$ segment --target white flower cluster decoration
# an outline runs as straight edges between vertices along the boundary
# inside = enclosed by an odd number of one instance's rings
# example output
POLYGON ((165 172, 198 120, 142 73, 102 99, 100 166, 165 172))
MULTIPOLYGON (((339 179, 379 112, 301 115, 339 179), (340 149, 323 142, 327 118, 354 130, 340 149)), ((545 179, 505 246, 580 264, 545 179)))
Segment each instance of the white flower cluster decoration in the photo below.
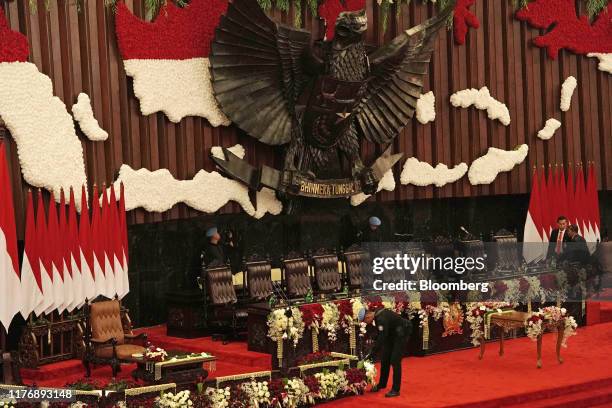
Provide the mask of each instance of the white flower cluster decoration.
MULTIPOLYGON (((379 182, 378 181, 377 193, 383 190, 388 191, 394 191, 396 186, 396 185, 392 169, 389 169, 383 176, 379 182)), ((361 192, 350 197, 350 201, 352 206, 357 206, 367 200, 371 195, 366 194, 361 192)))
POLYGON ((417 101, 416 112, 416 117, 418 121, 422 124, 426 124, 434 121, 436 116, 435 107, 435 97, 433 91, 429 91, 428 93, 422 94, 417 101))
POLYGON ((193 402, 190 398, 190 390, 184 390, 175 394, 171 393, 165 393, 160 397, 157 398, 156 401, 157 406, 161 408, 184 408, 193 406, 193 402))
POLYGON ((194 58, 185 60, 147 59, 134 59, 124 60, 124 66, 127 75, 133 77, 134 94, 140 100, 140 107, 142 115, 148 115, 160 111, 164 112, 171 122, 177 123, 187 116, 198 116, 206 118, 212 126, 229 125, 230 121, 219 108, 216 99, 214 98, 209 69, 210 64, 208 58, 194 58))
MULTIPOLYGON (((0 114, 17 145, 19 159, 23 176, 28 184, 52 191, 56 200, 60 200, 60 190, 69 191, 71 186, 76 191, 80 191, 82 186, 87 184, 82 145, 76 134, 73 119, 67 111, 64 103, 57 97, 53 95, 53 86, 50 78, 38 71, 37 65, 27 62, 0 63, 0 114)), ((80 209, 80 200, 77 200, 77 209, 80 209)))
POLYGON ((375 383, 377 375, 377 370, 375 365, 371 362, 367 360, 363 360, 363 366, 368 383, 373 384, 375 383))
POLYGON ((490 147, 485 155, 481 156, 472 163, 469 169, 468 175, 471 185, 488 184, 492 183, 500 172, 509 171, 516 165, 522 163, 525 159, 529 149, 527 145, 523 144, 514 150, 508 151, 501 149, 490 147))
POLYGON ((561 111, 565 112, 569 110, 571 103, 572 96, 577 86, 577 81, 575 77, 569 75, 565 80, 562 85, 561 91, 560 102, 560 107, 561 111))
MULTIPOLYGON (((120 167, 119 176, 114 184, 115 190, 119 191, 120 183, 124 183, 126 206, 126 210, 142 207, 148 211, 162 212, 168 210, 180 201, 195 209, 208 213, 213 213, 230 201, 234 201, 241 205, 246 213, 256 218, 262 218, 267 212, 278 216, 282 211, 282 204, 276 197, 274 191, 266 188, 256 193, 256 208, 250 200, 248 188, 241 183, 223 176, 216 171, 210 172, 201 169, 192 180, 176 180, 166 168, 153 171, 146 169, 135 170, 125 164, 120 167)), ((227 149, 242 158, 246 152, 241 145, 236 145, 227 149)), ((213 155, 223 156, 220 146, 211 149, 213 155)))
POLYGON ((105 130, 101 128, 97 120, 95 119, 89 96, 84 93, 80 93, 77 98, 77 103, 72 106, 72 111, 74 119, 79 123, 79 126, 88 139, 92 141, 104 141, 108 139, 108 134, 105 130))
POLYGON ((255 408, 259 408, 261 406, 268 406, 270 403, 270 394, 267 381, 259 382, 252 380, 252 381, 244 383, 241 386, 243 390, 249 398, 249 407, 255 408))
POLYGON ((546 121, 544 128, 543 128, 539 131, 537 135, 540 139, 544 140, 548 140, 552 138, 556 130, 560 128, 561 126, 561 122, 556 119, 552 118, 551 118, 546 121))
POLYGON ((598 69, 602 71, 607 73, 612 74, 612 53, 590 53, 586 56, 596 58, 599 60, 598 69))
POLYGON ((550 322, 556 325, 563 321, 562 347, 567 347, 567 341, 569 337, 577 334, 577 324, 573 316, 568 315, 566 309, 558 306, 549 306, 532 313, 526 322, 526 333, 528 337, 535 341, 543 333, 544 329, 543 322, 550 322))
POLYGON ((447 165, 440 163, 434 168, 429 163, 420 161, 414 157, 407 159, 404 164, 402 172, 400 176, 400 181, 402 185, 411 184, 418 186, 425 186, 433 184, 439 187, 456 181, 464 176, 468 169, 467 164, 461 163, 449 169, 447 165))
POLYGON ((328 338, 331 342, 335 342, 337 339, 337 334, 336 330, 339 324, 339 312, 338 308, 336 304, 332 302, 328 302, 323 305, 323 313, 321 325, 322 328, 327 331, 328 338))
POLYGON ((313 405, 315 404, 315 400, 308 387, 301 378, 297 378, 287 379, 286 392, 283 396, 282 405, 285 408, 297 408, 308 404, 313 405))
POLYGON ((468 108, 473 105, 480 110, 486 110, 490 120, 499 120, 503 125, 508 126, 511 122, 509 110, 505 104, 492 97, 486 85, 479 90, 472 88, 459 91, 451 95, 450 100, 451 104, 456 107, 468 108))
POLYGON ((269 314, 267 323, 268 327, 268 337, 272 340, 276 342, 288 339, 292 341, 295 348, 303 335, 305 327, 298 307, 291 307, 291 317, 287 317, 286 309, 276 309, 271 313, 269 314))
POLYGON ((313 374, 318 379, 320 387, 320 394, 323 399, 332 399, 336 397, 340 391, 345 390, 348 386, 348 382, 346 378, 346 374, 343 370, 338 370, 334 372, 330 371, 330 372, 325 371, 313 374))
POLYGON ((205 394, 206 394, 211 404, 211 408, 224 408, 229 407, 229 403, 231 395, 230 387, 220 388, 214 388, 210 387, 205 390, 205 394))

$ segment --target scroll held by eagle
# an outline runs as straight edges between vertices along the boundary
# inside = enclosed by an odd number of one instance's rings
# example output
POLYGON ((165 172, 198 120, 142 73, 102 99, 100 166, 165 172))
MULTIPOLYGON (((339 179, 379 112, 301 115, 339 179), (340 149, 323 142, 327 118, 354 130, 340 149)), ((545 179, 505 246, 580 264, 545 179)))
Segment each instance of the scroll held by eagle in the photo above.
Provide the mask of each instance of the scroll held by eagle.
POLYGON ((403 32, 386 45, 370 53, 363 38, 367 28, 366 10, 342 11, 336 19, 333 40, 312 42, 310 32, 271 21, 255 0, 234 0, 218 25, 210 54, 212 86, 220 108, 238 127, 261 142, 272 145, 286 145, 283 170, 277 170, 266 166, 255 168, 225 149, 225 160, 214 158, 216 164, 225 172, 256 190, 266 186, 284 194, 317 197, 345 197, 361 192, 372 194, 376 192, 378 181, 401 158, 401 154, 390 155, 390 146, 370 167, 363 164, 360 154, 361 139, 387 146, 413 116, 429 65, 437 32, 445 23, 452 7, 419 25, 403 32))

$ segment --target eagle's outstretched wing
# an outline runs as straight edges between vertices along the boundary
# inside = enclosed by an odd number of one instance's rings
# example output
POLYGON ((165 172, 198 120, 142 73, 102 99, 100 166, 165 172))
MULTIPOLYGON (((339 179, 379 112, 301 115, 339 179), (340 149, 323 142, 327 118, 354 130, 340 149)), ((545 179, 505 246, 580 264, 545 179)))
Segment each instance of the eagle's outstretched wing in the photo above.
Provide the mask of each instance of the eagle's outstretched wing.
POLYGON ((274 22, 263 11, 255 0, 235 0, 229 4, 227 13, 221 19, 216 31, 210 54, 212 85, 217 100, 223 112, 239 127, 263 143, 275 145, 287 143, 291 138, 294 121, 294 105, 307 79, 302 67, 302 57, 310 46, 310 33, 274 22))
POLYGON ((416 108, 417 101, 422 91, 424 78, 428 71, 428 67, 433 50, 433 45, 437 32, 445 23, 453 7, 448 7, 438 15, 396 37, 388 44, 369 55, 372 72, 365 95, 356 110, 357 123, 367 140, 378 143, 386 143, 393 139, 412 117, 416 108))

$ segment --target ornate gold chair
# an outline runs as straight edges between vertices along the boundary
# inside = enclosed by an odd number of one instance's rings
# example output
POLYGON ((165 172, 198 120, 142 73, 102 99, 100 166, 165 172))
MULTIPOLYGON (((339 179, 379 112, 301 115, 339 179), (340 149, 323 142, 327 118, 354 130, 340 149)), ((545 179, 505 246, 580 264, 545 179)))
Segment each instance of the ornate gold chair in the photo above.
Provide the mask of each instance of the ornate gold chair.
POLYGON ((85 353, 83 359, 87 378, 91 375, 91 364, 98 365, 111 364, 113 377, 115 377, 120 368, 120 364, 134 362, 133 354, 143 353, 147 344, 147 336, 145 332, 135 336, 131 329, 131 324, 127 315, 122 320, 122 312, 119 300, 109 300, 96 302, 85 306, 85 314, 86 324, 84 337, 85 347, 85 353))

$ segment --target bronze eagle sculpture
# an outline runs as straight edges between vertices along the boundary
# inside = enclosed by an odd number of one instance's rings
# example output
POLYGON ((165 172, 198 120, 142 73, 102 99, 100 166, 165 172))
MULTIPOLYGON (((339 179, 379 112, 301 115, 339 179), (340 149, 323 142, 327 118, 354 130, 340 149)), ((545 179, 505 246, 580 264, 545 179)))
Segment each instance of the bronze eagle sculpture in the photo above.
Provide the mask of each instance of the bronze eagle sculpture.
POLYGON ((371 194, 376 192, 378 179, 402 156, 389 157, 387 150, 386 159, 370 167, 365 167, 359 154, 362 138, 378 144, 386 144, 394 138, 413 116, 428 68, 437 31, 444 25, 453 7, 395 37, 389 44, 369 53, 364 40, 367 24, 366 10, 340 12, 336 21, 333 41, 312 42, 310 32, 272 21, 259 6, 256 0, 234 0, 218 25, 209 58, 213 91, 221 109, 238 127, 261 142, 272 145, 286 145, 283 173, 237 171, 234 160, 215 160, 220 167, 255 188, 284 182, 288 174, 298 174, 307 179, 327 180, 345 177, 357 180, 361 191, 371 194))

